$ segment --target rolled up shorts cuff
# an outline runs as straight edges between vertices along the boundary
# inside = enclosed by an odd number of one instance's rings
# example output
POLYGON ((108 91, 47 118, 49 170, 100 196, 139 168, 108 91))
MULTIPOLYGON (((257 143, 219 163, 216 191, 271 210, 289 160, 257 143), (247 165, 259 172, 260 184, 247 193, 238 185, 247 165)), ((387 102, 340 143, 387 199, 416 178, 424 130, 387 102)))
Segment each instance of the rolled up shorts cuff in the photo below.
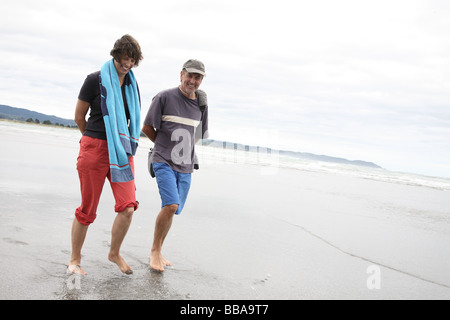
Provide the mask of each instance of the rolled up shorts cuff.
POLYGON ((77 220, 80 224, 86 225, 90 225, 91 224, 95 221, 96 217, 96 214, 89 214, 82 212, 80 208, 77 208, 75 212, 75 216, 77 220))
POLYGON ((139 206, 139 202, 137 201, 133 202, 129 202, 118 205, 115 205, 115 212, 120 212, 124 211, 127 207, 133 207, 135 212, 137 210, 139 206))

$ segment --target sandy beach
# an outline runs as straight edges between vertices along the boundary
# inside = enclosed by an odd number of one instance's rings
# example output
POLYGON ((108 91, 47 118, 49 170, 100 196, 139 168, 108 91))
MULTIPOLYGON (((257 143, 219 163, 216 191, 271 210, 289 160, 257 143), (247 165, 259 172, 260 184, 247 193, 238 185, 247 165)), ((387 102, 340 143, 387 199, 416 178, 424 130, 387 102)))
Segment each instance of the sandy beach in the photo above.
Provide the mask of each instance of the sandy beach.
MULTIPOLYGON (((450 191, 437 188, 380 181, 337 172, 325 172, 277 167, 271 172, 264 172, 262 165, 219 160, 202 156, 201 168, 194 173, 190 194, 183 213, 175 219, 165 244, 165 256, 174 263, 163 273, 151 271, 147 262, 153 236, 155 218, 161 206, 155 180, 147 173, 147 153, 151 143, 143 138, 135 158, 137 195, 140 204, 122 247, 122 255, 135 271, 132 275, 124 275, 107 259, 113 219, 113 199, 109 183, 105 183, 96 221, 90 227, 84 247, 82 264, 88 276, 67 275, 66 268, 71 252, 70 232, 75 209, 80 203, 79 184, 76 168, 80 134, 77 130, 0 121, 2 155, 0 161, 1 183, 0 268, 7 271, 0 282, 0 299, 43 299, 47 300, 74 299, 186 300, 211 299, 255 300, 342 299, 450 299, 450 191)), ((198 152, 211 153, 205 146, 198 152)))

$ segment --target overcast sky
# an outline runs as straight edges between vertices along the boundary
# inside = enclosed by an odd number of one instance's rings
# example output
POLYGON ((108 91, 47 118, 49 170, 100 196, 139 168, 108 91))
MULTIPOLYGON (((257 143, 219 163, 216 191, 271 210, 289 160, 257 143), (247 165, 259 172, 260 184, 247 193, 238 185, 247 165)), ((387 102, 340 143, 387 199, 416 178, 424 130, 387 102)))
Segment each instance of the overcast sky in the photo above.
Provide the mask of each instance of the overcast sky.
POLYGON ((115 41, 127 32, 139 40, 145 58, 134 71, 141 90, 142 112, 144 118, 153 97, 158 91, 177 86, 182 65, 187 59, 194 58, 204 61, 208 75, 201 86, 208 94, 210 109, 210 138, 374 162, 389 170, 450 177, 450 0, 414 0, 307 0, 285 1, 207 0, 85 1, 18 0, 2 1, 0 13, 0 103, 72 119, 79 90, 87 74, 98 70, 107 59, 115 41))

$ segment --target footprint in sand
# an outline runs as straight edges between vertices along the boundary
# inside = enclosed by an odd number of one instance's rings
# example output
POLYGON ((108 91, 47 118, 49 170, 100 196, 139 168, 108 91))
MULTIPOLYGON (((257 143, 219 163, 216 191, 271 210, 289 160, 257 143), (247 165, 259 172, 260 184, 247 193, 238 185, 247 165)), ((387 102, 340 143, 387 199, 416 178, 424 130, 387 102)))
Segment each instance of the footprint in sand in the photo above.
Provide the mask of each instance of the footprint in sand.
POLYGON ((21 241, 10 238, 3 238, 4 241, 12 244, 21 245, 28 245, 28 243, 21 241))

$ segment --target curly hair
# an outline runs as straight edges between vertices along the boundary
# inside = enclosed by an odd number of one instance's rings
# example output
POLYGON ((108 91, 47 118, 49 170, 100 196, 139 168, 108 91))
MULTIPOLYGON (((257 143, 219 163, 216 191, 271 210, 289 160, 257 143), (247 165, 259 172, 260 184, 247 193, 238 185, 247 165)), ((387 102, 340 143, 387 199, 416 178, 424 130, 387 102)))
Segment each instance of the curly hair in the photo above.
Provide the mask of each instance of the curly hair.
POLYGON ((114 47, 109 54, 117 61, 121 61, 120 60, 124 54, 131 58, 135 60, 135 66, 138 66, 140 61, 143 57, 140 46, 136 39, 131 36, 127 34, 118 39, 115 43, 114 47))

